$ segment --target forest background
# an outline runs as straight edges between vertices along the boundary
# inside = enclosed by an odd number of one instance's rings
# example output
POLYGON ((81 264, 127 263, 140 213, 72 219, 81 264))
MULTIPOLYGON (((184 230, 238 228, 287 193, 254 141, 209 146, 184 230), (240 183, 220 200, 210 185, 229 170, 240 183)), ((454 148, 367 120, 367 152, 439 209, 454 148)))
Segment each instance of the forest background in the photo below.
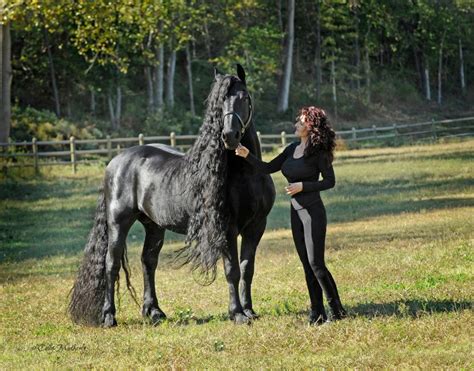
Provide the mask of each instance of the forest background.
POLYGON ((474 0, 232 0, 1 0, 0 5, 0 142, 29 140, 34 136, 40 140, 62 139, 72 135, 78 138, 136 135, 140 133, 148 135, 196 133, 201 123, 207 95, 214 76, 213 66, 225 73, 235 73, 235 63, 241 63, 247 71, 247 82, 255 103, 255 119, 258 130, 266 134, 289 129, 299 106, 314 105, 326 108, 336 129, 373 124, 461 116, 473 113, 474 87, 474 0))

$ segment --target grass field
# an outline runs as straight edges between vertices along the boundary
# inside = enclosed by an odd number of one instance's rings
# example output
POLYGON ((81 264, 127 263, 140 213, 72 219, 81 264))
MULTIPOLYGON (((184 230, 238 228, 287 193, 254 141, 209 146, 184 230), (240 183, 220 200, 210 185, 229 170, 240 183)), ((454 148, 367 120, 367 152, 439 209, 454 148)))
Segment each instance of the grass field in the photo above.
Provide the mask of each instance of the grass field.
MULTIPOLYGON (((339 286, 342 299, 350 314, 347 320, 318 327, 307 326, 308 301, 302 268, 290 239, 288 200, 281 190, 285 182, 280 174, 274 177, 279 194, 258 252, 253 289, 255 308, 262 317, 249 326, 236 326, 227 319, 227 287, 221 268, 215 283, 206 287, 199 286, 186 268, 176 270, 169 266, 174 250, 181 246, 177 235, 170 235, 162 255, 157 276, 159 301, 169 320, 154 328, 140 317, 139 309, 122 286, 117 318, 120 326, 113 329, 87 328, 73 325, 66 315, 67 299, 90 227, 103 166, 80 167, 77 176, 68 175, 70 170, 53 169, 37 180, 2 180, 0 187, 0 369, 23 368, 246 368, 366 368, 399 367, 472 369, 474 332, 473 294, 474 166, 474 140, 418 146, 339 152, 335 165, 337 186, 323 195, 328 213, 327 263, 339 286)), ((142 283, 139 259, 143 232, 137 225, 129 235, 129 250, 134 286, 141 293, 142 283)))

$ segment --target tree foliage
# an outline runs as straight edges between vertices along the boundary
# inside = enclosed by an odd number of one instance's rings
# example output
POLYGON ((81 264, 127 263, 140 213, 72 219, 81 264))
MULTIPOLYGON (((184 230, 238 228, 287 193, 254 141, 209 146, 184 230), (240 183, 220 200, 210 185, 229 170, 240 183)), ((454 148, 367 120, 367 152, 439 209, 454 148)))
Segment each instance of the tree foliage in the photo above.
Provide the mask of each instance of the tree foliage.
POLYGON ((422 104, 427 83, 432 90, 443 89, 443 97, 467 103, 472 96, 472 81, 474 77, 474 7, 470 0, 297 0, 295 17, 295 44, 289 113, 279 114, 275 113, 278 76, 282 69, 282 51, 285 34, 286 1, 258 0, 229 1, 225 0, 74 0, 9 0, 1 6, 0 21, 10 23, 12 31, 13 101, 18 107, 13 114, 27 107, 54 110, 53 75, 59 92, 61 115, 74 122, 95 122, 102 131, 117 134, 108 126, 110 97, 119 86, 123 97, 121 131, 156 133, 170 129, 195 131, 199 120, 186 113, 189 106, 186 47, 192 58, 192 79, 198 114, 203 111, 205 98, 213 77, 212 66, 216 66, 224 72, 234 72, 236 62, 243 64, 247 70, 248 84, 255 97, 260 128, 282 129, 272 123, 288 119, 301 104, 314 104, 327 107, 332 114, 337 109, 341 121, 364 117, 374 104, 386 106, 402 102, 410 109, 409 103, 422 104), (159 64, 158 51, 163 47, 166 58, 173 50, 177 52, 175 108, 157 112, 147 109, 147 85, 158 83, 156 72, 144 74, 144 67, 154 68, 159 64), (316 19, 320 19, 322 88, 317 92, 315 61, 317 38, 316 19), (461 90, 461 62, 468 89, 461 90), (335 88, 337 92, 337 108, 332 101, 335 88))

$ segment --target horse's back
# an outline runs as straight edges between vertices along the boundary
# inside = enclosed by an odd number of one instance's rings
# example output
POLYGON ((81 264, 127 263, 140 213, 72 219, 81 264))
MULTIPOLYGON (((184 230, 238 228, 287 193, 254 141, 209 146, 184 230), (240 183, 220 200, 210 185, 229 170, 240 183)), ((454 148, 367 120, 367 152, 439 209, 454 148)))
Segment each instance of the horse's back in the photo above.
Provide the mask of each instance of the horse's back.
POLYGON ((179 201, 183 192, 182 185, 180 181, 183 168, 183 158, 184 154, 171 147, 160 144, 149 144, 126 149, 114 158, 107 167, 106 172, 107 195, 113 208, 125 214, 143 214, 159 226, 166 227, 173 223, 182 224, 180 220, 186 217, 180 210, 179 201))

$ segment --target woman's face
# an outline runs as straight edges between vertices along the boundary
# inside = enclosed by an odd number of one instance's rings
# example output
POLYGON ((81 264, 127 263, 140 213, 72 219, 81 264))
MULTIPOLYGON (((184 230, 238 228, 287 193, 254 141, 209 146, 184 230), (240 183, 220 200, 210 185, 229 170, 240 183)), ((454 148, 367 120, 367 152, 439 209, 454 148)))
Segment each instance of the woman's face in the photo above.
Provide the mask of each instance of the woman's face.
POLYGON ((308 137, 309 131, 306 125, 304 124, 305 116, 301 115, 297 117, 294 127, 295 125, 295 135, 300 138, 308 137))

